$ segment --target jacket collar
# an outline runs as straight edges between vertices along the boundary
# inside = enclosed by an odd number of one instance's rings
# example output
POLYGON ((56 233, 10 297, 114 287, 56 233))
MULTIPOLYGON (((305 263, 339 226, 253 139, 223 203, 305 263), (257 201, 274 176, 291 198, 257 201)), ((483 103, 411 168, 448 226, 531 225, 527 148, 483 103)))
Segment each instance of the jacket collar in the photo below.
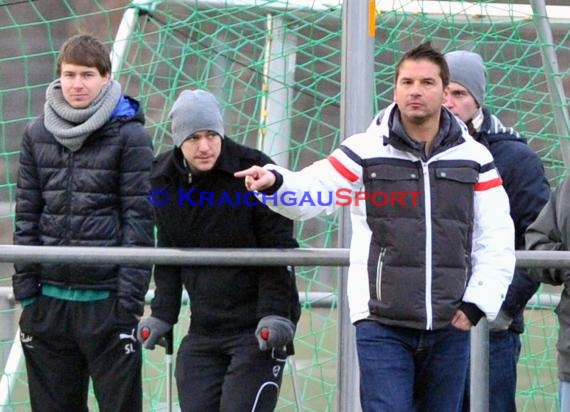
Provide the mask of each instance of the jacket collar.
MULTIPOLYGON (((424 143, 416 141, 410 137, 405 131, 400 119, 400 112, 396 104, 393 104, 385 110, 382 116, 377 118, 376 122, 382 135, 384 145, 391 145, 397 149, 413 153, 419 157, 425 159, 424 143)), ((459 123, 449 110, 442 106, 441 112, 439 133, 436 137, 429 157, 444 151, 465 141, 464 135, 468 135, 467 129, 464 125, 459 123)))
MULTIPOLYGON (((184 162, 182 151, 179 147, 174 147, 173 149, 157 157, 153 163, 153 169, 151 173, 151 178, 162 176, 169 178, 175 175, 189 175, 189 171, 184 162)), ((230 174, 240 170, 239 160, 239 156, 237 151, 238 145, 226 136, 222 140, 222 146, 220 155, 212 171, 221 171, 230 174)), ((206 174, 211 172, 206 172, 206 174)))
POLYGON ((521 136, 518 132, 511 127, 504 126, 501 121, 486 108, 483 108, 484 119, 480 131, 475 138, 478 141, 483 140, 491 144, 500 141, 512 141, 522 143, 526 143, 526 139, 521 136))

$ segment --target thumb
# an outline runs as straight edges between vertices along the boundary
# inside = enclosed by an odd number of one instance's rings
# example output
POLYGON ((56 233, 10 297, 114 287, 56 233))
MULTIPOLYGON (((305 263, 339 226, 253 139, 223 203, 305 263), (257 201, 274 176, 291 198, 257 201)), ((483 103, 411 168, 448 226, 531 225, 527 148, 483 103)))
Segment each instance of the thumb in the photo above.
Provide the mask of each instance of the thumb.
POLYGON ((259 348, 262 351, 264 351, 268 349, 267 339, 266 341, 262 335, 261 337, 261 333, 256 333, 256 337, 258 342, 259 348))
POLYGON ((155 337, 156 334, 151 332, 146 339, 145 338, 142 344, 145 349, 153 350, 155 348, 156 336, 155 337))
POLYGON ((150 329, 146 326, 142 326, 142 322, 139 322, 139 324, 137 330, 137 334, 136 336, 139 343, 143 344, 148 338, 150 334, 150 329))

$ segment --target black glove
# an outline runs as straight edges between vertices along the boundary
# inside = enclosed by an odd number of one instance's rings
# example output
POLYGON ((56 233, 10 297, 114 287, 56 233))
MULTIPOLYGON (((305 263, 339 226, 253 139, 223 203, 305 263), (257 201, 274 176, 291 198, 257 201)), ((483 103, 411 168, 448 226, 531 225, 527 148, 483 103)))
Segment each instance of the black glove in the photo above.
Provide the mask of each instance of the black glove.
POLYGON ((266 316, 259 320, 255 333, 255 335, 258 341, 260 350, 264 351, 271 348, 281 348, 294 339, 295 327, 292 321, 284 317, 275 315, 269 315, 271 316, 266 316))
POLYGON ((508 329, 511 324, 513 320, 503 309, 501 309, 494 320, 488 323, 489 331, 495 332, 500 331, 504 331, 508 330, 508 329))
POLYGON ((137 339, 145 349, 154 349, 156 344, 164 346, 165 343, 163 337, 171 328, 173 326, 157 318, 151 316, 149 317, 144 317, 139 321, 137 331, 137 339))

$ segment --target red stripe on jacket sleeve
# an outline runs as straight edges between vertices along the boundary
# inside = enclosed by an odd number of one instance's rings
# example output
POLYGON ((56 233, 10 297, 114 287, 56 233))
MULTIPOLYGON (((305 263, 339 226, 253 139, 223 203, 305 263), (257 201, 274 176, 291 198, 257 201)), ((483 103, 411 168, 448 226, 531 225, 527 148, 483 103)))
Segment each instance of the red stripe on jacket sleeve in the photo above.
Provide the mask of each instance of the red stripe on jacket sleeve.
POLYGON ((349 181, 354 182, 358 180, 358 176, 345 167, 339 160, 335 158, 332 155, 328 157, 329 162, 330 162, 336 171, 349 181))
POLYGON ((494 187, 501 186, 503 182, 501 178, 496 178, 485 182, 477 183, 474 186, 474 190, 477 191, 482 191, 494 188, 494 187))

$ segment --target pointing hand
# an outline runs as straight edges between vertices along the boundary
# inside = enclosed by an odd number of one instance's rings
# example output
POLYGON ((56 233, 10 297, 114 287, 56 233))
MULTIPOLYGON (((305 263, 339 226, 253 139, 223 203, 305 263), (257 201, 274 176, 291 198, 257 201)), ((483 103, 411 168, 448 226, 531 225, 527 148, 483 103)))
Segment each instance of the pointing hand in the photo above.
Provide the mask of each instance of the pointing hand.
POLYGON ((257 166, 252 166, 252 167, 234 173, 234 176, 239 178, 241 177, 245 177, 245 186, 248 191, 262 191, 269 188, 274 184, 276 179, 274 174, 270 171, 261 167, 257 166))

